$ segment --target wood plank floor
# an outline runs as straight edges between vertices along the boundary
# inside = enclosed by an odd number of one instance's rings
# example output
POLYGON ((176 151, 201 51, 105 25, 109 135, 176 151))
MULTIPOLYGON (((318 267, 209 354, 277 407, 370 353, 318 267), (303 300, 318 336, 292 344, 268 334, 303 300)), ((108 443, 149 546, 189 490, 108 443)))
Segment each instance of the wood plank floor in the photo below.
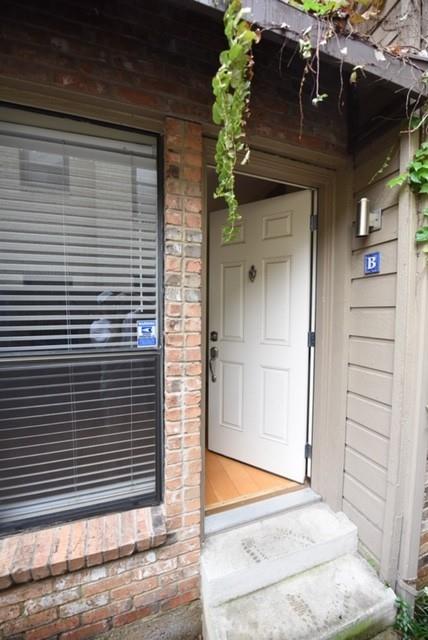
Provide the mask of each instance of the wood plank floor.
POLYGON ((205 501, 206 512, 211 513, 222 510, 231 506, 237 506, 258 499, 300 489, 303 485, 212 452, 206 451, 205 501))

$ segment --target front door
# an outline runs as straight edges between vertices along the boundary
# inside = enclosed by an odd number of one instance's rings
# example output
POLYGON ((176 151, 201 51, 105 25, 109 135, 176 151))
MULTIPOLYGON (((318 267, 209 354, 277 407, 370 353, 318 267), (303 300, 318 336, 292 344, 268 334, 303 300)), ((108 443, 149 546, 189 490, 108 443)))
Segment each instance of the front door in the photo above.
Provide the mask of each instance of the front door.
POLYGON ((222 243, 222 228, 226 220, 226 211, 210 213, 209 324, 208 346, 210 361, 209 374, 209 410, 208 447, 212 451, 299 482, 305 479, 305 450, 308 404, 308 337, 310 310, 311 191, 300 191, 239 207, 242 218, 236 239, 228 244, 222 243))

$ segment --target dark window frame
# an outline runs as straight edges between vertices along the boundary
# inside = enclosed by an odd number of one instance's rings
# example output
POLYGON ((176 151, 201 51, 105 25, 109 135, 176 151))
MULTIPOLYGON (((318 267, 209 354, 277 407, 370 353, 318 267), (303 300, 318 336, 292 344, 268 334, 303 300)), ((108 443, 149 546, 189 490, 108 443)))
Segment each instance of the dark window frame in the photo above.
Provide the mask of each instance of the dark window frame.
MULTIPOLYGON (((43 527, 49 527, 74 521, 144 507, 155 506, 162 503, 164 495, 164 339, 163 331, 164 321, 164 176, 163 162, 164 152, 163 136, 159 133, 120 125, 112 124, 90 118, 47 111, 0 101, 0 120, 2 107, 32 114, 37 114, 53 118, 61 118, 67 121, 79 122, 112 130, 151 136, 156 142, 157 196, 157 287, 157 308, 158 344, 156 348, 147 348, 141 352, 128 352, 114 349, 104 354, 104 358, 138 359, 147 356, 155 356, 157 365, 157 384, 156 405, 159 422, 156 427, 155 474, 155 490, 153 495, 116 500, 93 507, 75 507, 63 512, 57 517, 51 515, 37 515, 17 524, 13 522, 0 524, 0 537, 6 535, 43 527)), ((102 360, 103 356, 94 354, 54 354, 52 352, 35 356, 8 356, 0 359, 0 368, 5 368, 22 363, 37 364, 44 362, 69 363, 91 360, 95 362, 102 360)), ((52 126, 53 131, 61 131, 60 126, 52 126)), ((25 188, 33 188, 28 184, 24 184, 25 188)), ((40 127, 38 124, 29 126, 40 127)))

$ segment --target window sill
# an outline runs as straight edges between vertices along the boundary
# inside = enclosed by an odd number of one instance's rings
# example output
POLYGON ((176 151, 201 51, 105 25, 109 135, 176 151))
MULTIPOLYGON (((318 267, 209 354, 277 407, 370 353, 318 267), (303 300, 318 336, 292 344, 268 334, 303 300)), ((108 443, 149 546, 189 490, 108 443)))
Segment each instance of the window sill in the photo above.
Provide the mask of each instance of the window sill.
POLYGON ((166 540, 166 529, 164 517, 160 507, 147 507, 69 523, 36 531, 20 533, 0 540, 0 589, 78 570, 99 565, 162 545, 166 540))

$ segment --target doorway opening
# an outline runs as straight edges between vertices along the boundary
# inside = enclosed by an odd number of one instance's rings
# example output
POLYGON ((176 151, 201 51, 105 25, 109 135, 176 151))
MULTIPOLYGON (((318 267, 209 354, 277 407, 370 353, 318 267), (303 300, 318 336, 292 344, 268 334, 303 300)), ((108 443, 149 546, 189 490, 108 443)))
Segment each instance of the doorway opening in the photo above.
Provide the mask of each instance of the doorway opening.
POLYGON ((215 169, 207 168, 208 255, 207 364, 207 418, 205 480, 205 509, 208 514, 307 487, 310 468, 313 356, 315 261, 316 240, 315 209, 315 193, 309 189, 243 174, 236 175, 236 187, 241 217, 235 237, 229 244, 222 241, 222 229, 228 215, 221 203, 212 197, 216 183, 215 169))

